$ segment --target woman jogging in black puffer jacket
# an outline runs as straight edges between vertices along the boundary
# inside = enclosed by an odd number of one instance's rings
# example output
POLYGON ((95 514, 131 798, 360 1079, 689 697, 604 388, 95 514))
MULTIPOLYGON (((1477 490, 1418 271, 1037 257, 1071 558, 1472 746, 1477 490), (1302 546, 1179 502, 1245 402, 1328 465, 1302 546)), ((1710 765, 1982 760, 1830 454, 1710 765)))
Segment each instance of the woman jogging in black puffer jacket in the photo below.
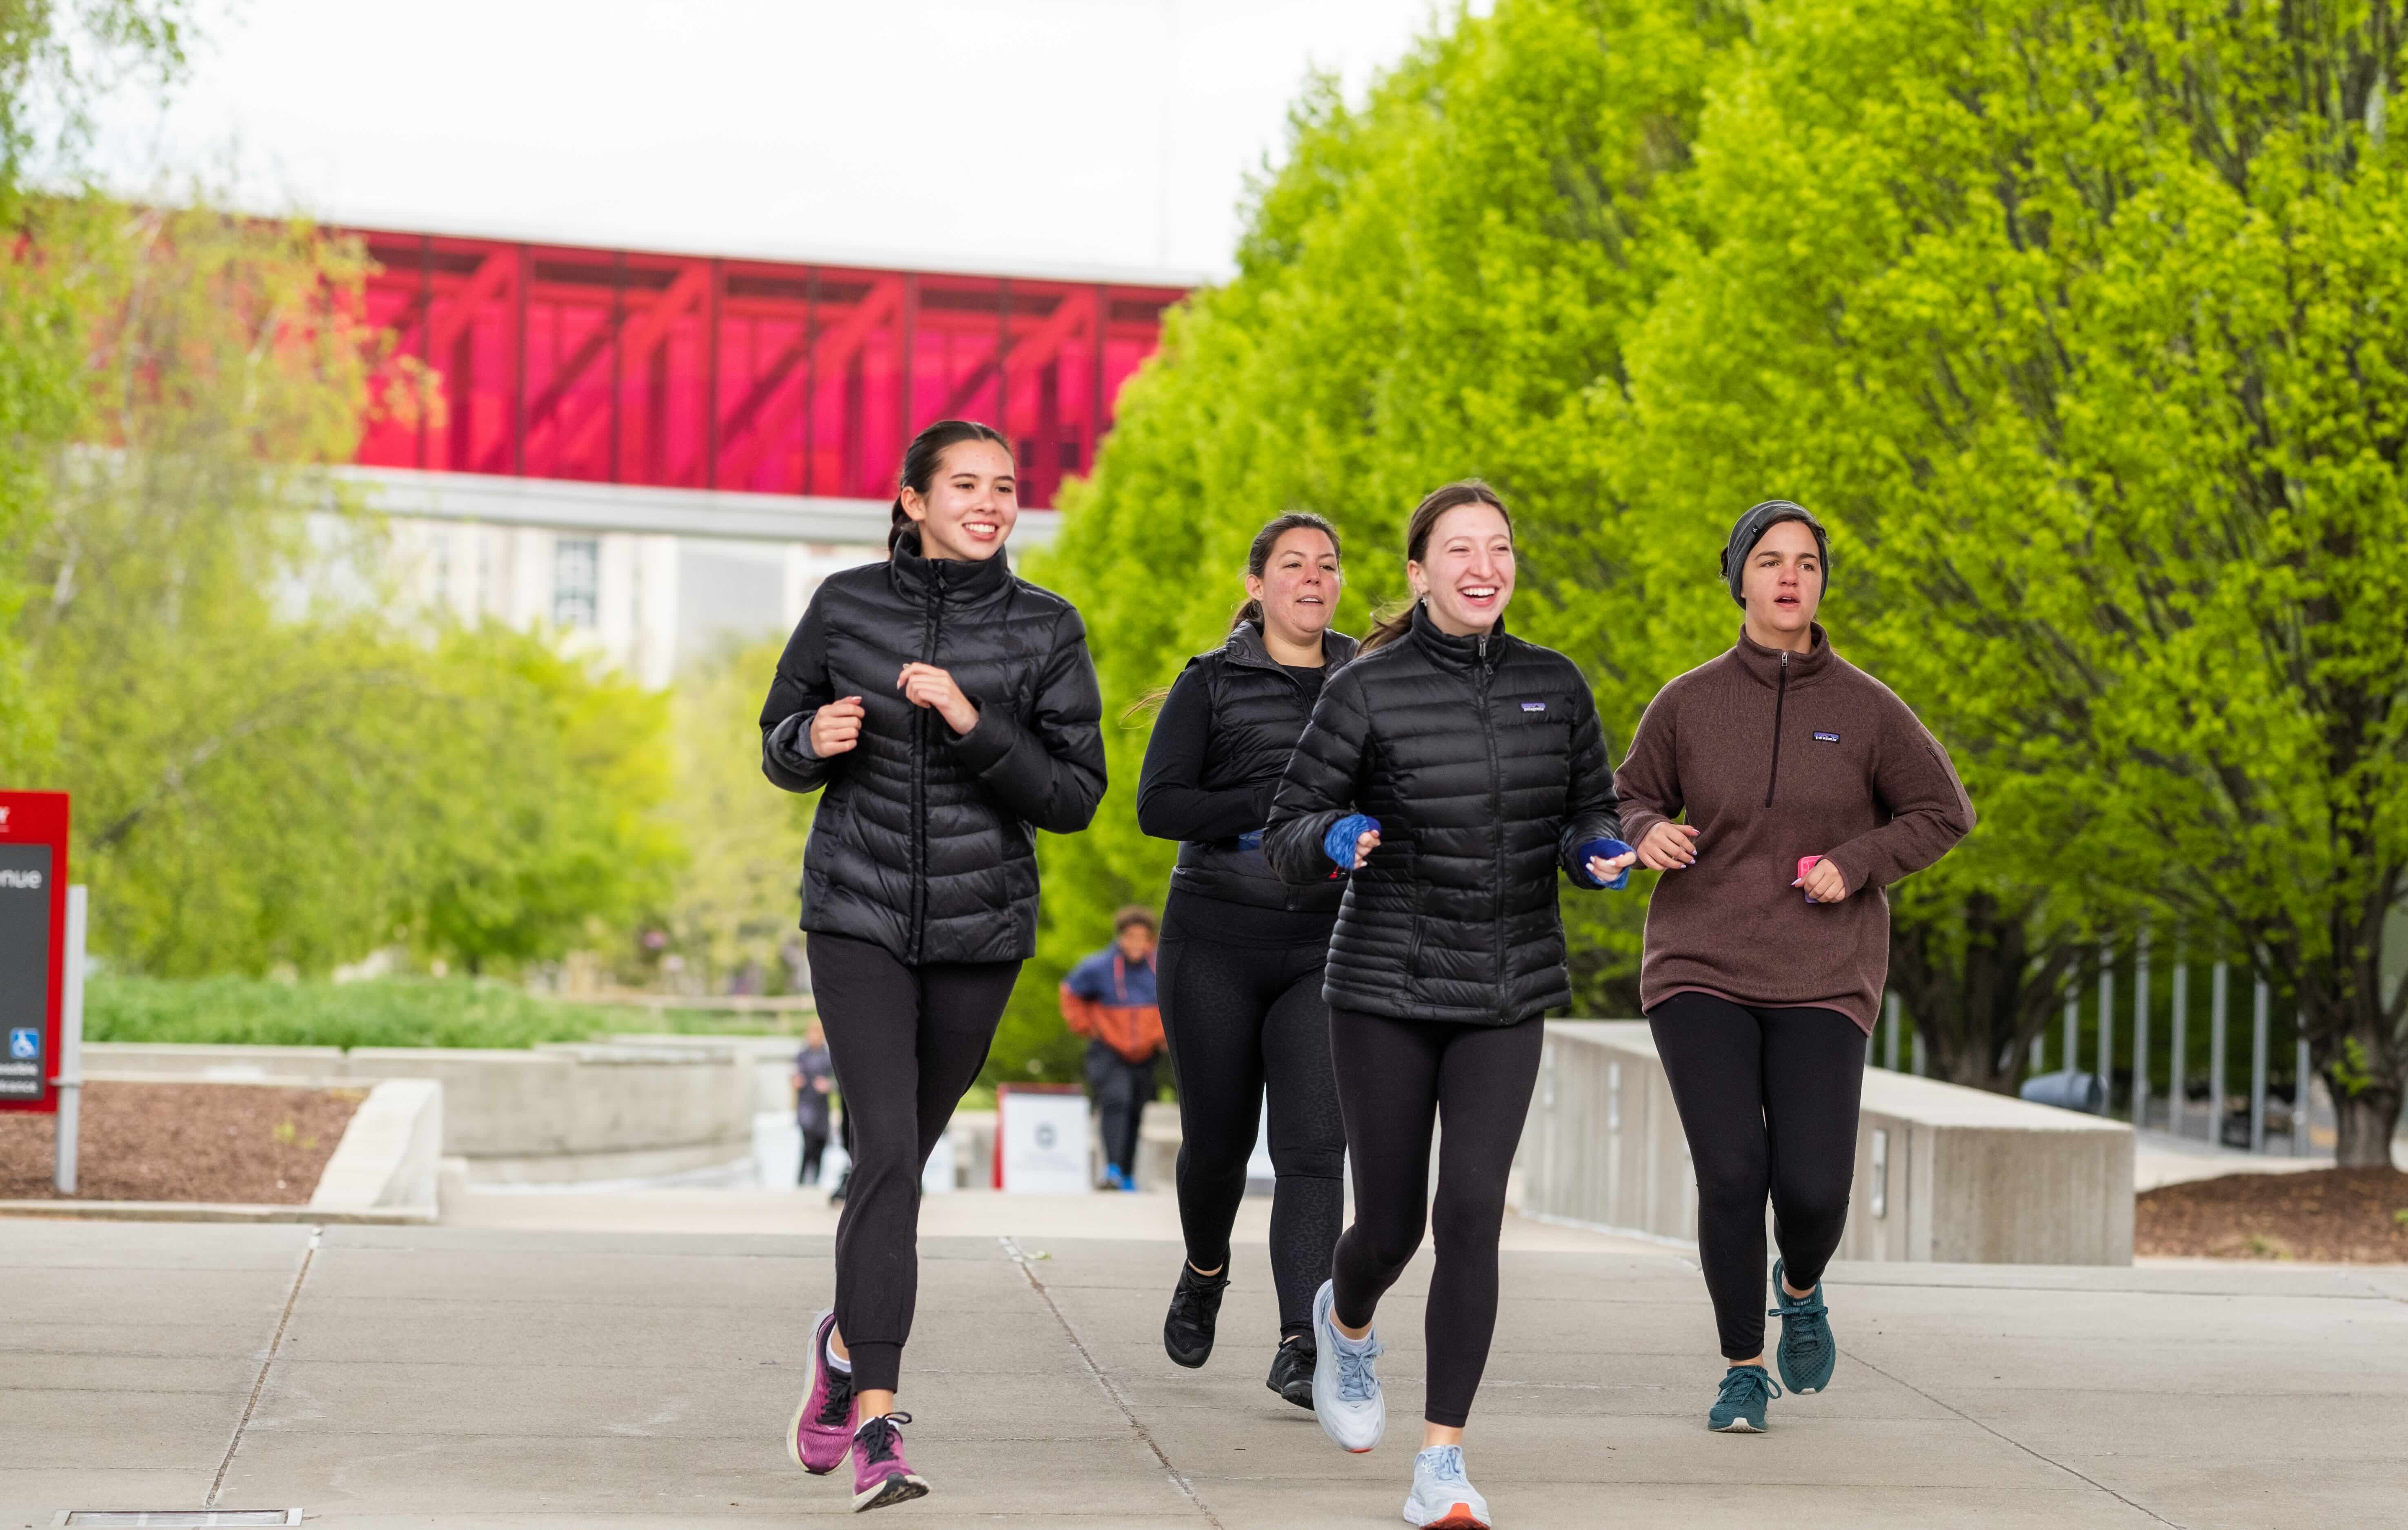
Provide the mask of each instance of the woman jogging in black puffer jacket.
POLYGON ((1514 589, 1514 545, 1504 504, 1487 485, 1462 482, 1433 492, 1408 523, 1408 576, 1417 598, 1409 613, 1375 629, 1357 658, 1328 682, 1273 802, 1265 845, 1273 865, 1295 887, 1350 873, 1326 965, 1333 1056, 1351 1156, 1356 1212, 1314 1303, 1316 1412, 1326 1434, 1348 1451, 1369 1451, 1385 1423, 1371 1323, 1378 1301, 1418 1249, 1427 1204, 1437 1249, 1425 1321, 1428 1372, 1423 1443, 1403 1516, 1417 1526, 1485 1527, 1488 1507, 1465 1476, 1459 1442, 1488 1351, 1498 1304, 1498 1249, 1508 1177, 1541 1056, 1541 1012, 1571 999, 1556 895, 1559 867, 1584 888, 1620 887, 1634 856, 1620 840, 1612 779, 1592 696, 1579 669, 1565 656, 1509 636, 1501 619, 1514 589), (1435 1204, 1425 1198, 1433 1127, 1442 1121, 1435 1204))
POLYGON ((888 561, 844 571, 823 582, 781 657, 761 716, 764 772, 789 791, 824 789, 806 846, 801 929, 855 1158, 836 1243, 836 1302, 813 1322, 804 1397, 788 1431, 789 1452, 815 1475, 854 1457, 856 1510, 909 1500, 928 1491, 903 1457, 895 1396, 916 1295, 916 1225, 922 1168, 961 1096, 979 1075, 1020 966, 1034 951, 1038 894, 1033 831, 1075 832, 1089 824, 1105 787, 1098 690, 1079 615, 1064 599, 1013 577, 1002 551, 1017 517, 1013 462, 1003 437, 984 425, 947 420, 920 432, 905 454, 888 561))
POLYGON ((1328 1272, 1342 1214, 1345 1140, 1331 1066, 1323 968, 1344 883, 1329 878, 1292 888, 1268 866, 1260 846, 1272 796, 1328 676, 1354 654, 1354 640, 1328 630, 1343 582, 1336 530, 1317 514, 1279 515, 1259 531, 1249 549, 1245 600, 1223 646, 1192 659, 1167 696, 1150 739, 1136 807, 1145 833, 1182 841, 1166 908, 1157 963, 1162 1017, 1177 1078, 1182 1132, 1176 1178, 1186 1253, 1164 1327, 1165 1349, 1176 1364, 1202 1366, 1213 1348, 1218 1309, 1229 1281, 1230 1240, 1267 1093, 1268 1146, 1275 1176, 1268 1249, 1282 1331, 1266 1385, 1295 1405, 1312 1407, 1311 1297, 1328 1272))

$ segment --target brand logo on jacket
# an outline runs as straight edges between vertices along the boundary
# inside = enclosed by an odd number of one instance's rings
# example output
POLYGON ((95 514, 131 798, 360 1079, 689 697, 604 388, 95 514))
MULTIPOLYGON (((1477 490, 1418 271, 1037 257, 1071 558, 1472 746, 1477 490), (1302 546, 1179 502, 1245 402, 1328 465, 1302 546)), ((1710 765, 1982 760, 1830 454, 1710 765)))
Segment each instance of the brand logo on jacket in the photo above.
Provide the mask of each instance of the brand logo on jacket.
POLYGON ((1841 736, 1838 732, 1816 731, 1813 736, 1815 741, 1819 742, 1837 743, 1841 742, 1841 736))
POLYGON ((1522 711, 1526 713, 1543 713, 1547 710, 1544 701, 1526 701, 1520 703, 1522 711))

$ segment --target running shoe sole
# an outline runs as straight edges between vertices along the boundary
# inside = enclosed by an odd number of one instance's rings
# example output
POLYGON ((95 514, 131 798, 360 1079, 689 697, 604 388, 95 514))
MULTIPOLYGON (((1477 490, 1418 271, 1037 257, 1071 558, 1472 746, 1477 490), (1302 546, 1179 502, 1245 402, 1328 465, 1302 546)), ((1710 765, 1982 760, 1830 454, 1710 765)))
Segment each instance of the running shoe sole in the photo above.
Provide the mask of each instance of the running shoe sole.
POLYGON ((807 1367, 801 1398, 791 1419, 786 1437, 790 1459, 811 1475, 829 1475, 850 1456, 850 1447, 826 1467, 813 1468, 804 1458, 802 1451, 802 1435, 804 1422, 812 1398, 818 1388, 821 1344, 820 1330, 826 1314, 823 1313, 813 1320, 810 1359, 807 1367))
POLYGON ((1422 1526, 1422 1530, 1491 1530, 1489 1523, 1472 1512, 1468 1504, 1456 1502, 1441 1519, 1426 1522, 1415 1520, 1410 1511, 1411 1506, 1403 1516, 1407 1523, 1422 1526))
POLYGON ((916 1499, 927 1495, 930 1490, 925 1480, 911 1473, 898 1473, 867 1489, 856 1494, 853 1498, 853 1512, 863 1512, 916 1499))
POLYGON ((1769 1430, 1759 1428, 1742 1417, 1719 1426, 1710 1426, 1713 1432, 1730 1433, 1759 1434, 1769 1430))

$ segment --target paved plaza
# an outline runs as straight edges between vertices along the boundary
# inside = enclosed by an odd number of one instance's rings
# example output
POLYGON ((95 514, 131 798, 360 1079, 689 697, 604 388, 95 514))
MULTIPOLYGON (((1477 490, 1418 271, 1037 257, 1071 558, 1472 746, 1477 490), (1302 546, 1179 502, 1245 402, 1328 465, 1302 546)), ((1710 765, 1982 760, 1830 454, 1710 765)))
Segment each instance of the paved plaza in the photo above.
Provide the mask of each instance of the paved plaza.
MULTIPOLYGON (((327 1525, 788 1525, 846 1515, 849 1479, 810 1479, 787 1462, 778 1437, 796 1400, 804 1320, 831 1280, 825 1233, 591 1231, 569 1226, 332 1227, 22 1221, 0 1223, 8 1320, 0 1335, 0 1526, 52 1524, 62 1509, 298 1507, 327 1525)), ((1829 1287, 1844 1358, 1830 1393, 1776 1403, 1770 1435, 1731 1438, 1702 1429, 1713 1372, 1711 1320, 1695 1265, 1671 1249, 1516 1222, 1504 1259, 1505 1306, 1467 1454, 1505 1530, 1551 1526, 2399 1526, 2408 1510, 2408 1270, 2157 1265, 2122 1269, 1884 1264, 1835 1267, 1829 1287)), ((1426 1253, 1383 1312, 1392 1431, 1381 1451, 1350 1458, 1261 1384, 1275 1320, 1259 1253, 1241 1245, 1216 1361, 1200 1374, 1172 1368, 1156 1337, 1178 1252, 1151 1197, 1018 1211, 1002 1196, 933 1199, 917 1331, 905 1373, 910 1453, 938 1495, 878 1513, 876 1524, 1364 1526, 1396 1523, 1417 1437, 1426 1253), (1126 1219, 1125 1237, 1070 1236, 1111 1210, 1126 1219)), ((782 1205, 817 1224, 817 1196, 679 1204, 782 1205)))

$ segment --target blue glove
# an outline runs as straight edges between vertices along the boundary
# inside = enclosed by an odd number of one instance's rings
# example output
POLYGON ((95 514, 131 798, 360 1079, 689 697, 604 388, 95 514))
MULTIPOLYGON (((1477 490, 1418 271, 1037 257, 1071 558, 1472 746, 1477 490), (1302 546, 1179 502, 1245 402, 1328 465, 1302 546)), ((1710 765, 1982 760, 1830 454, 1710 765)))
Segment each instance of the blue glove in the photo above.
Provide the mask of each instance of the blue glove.
POLYGON ((1356 844, 1361 834, 1380 830, 1379 822, 1369 816, 1354 814, 1341 818, 1331 827, 1325 836, 1324 844, 1325 853, 1340 871, 1351 871, 1355 866, 1356 844))
POLYGON ((1591 858, 1608 859, 1634 853, 1632 846, 1617 839, 1599 838, 1584 842, 1578 849, 1575 859, 1578 868, 1574 873, 1575 880, 1584 887, 1604 890, 1623 890, 1627 886, 1629 868, 1626 867, 1609 882, 1598 883, 1585 867, 1591 858))

